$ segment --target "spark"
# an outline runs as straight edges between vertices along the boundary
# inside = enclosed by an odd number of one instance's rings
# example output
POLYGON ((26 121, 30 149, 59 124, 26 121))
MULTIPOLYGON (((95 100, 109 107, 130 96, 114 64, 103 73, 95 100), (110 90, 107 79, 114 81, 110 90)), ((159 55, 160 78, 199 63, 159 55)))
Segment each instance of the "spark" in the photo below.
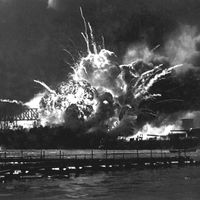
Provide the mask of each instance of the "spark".
POLYGON ((93 31, 91 26, 89 22, 88 25, 90 32, 91 40, 94 52, 96 55, 98 53, 97 50, 96 44, 94 38, 93 31))
POLYGON ((80 10, 81 16, 82 18, 84 23, 84 27, 85 33, 81 32, 82 35, 85 41, 87 46, 87 51, 89 55, 91 53, 89 45, 89 39, 87 31, 87 24, 85 18, 83 14, 82 8, 80 6, 80 10))
POLYGON ((75 62, 74 56, 72 54, 69 50, 65 49, 62 50, 69 54, 73 61, 75 62))
POLYGON ((105 41, 104 36, 100 37, 102 38, 102 48, 105 49, 105 41))
POLYGON ((151 52, 153 52, 158 49, 161 45, 159 44, 157 45, 152 49, 151 48, 151 52))

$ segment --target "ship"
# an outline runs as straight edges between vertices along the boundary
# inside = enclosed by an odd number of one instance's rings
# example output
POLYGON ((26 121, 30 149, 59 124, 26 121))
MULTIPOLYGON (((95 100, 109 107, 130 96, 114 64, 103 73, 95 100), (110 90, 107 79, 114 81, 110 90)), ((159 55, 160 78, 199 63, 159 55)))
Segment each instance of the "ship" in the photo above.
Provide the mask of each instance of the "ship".
POLYGON ((182 119, 182 126, 181 124, 182 129, 172 130, 170 131, 168 135, 163 136, 161 135, 157 135, 153 133, 149 134, 149 139, 147 140, 133 140, 135 139, 130 140, 130 147, 136 149, 134 148, 141 149, 167 149, 171 151, 172 152, 183 151, 187 152, 191 151, 195 151, 200 148, 200 128, 196 127, 194 127, 194 119, 190 119, 186 118, 188 119, 182 119))
POLYGON ((168 134, 166 135, 158 135, 154 133, 149 133, 148 135, 148 139, 143 139, 143 137, 139 137, 131 138, 128 141, 126 137, 121 137, 121 136, 116 140, 111 137, 111 138, 107 137, 107 139, 103 140, 103 141, 99 147, 101 149, 120 149, 141 150, 153 150, 157 149, 164 150, 168 150, 171 152, 188 152, 195 151, 200 148, 200 128, 194 126, 193 119, 182 119, 182 122, 181 129, 174 130, 170 130, 168 134))

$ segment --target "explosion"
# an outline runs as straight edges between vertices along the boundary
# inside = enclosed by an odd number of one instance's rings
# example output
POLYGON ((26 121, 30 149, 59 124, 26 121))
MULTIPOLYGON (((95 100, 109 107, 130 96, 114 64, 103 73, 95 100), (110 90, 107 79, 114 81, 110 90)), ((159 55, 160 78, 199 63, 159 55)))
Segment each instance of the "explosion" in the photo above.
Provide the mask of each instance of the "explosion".
MULTIPOLYGON (((73 73, 69 74, 68 79, 57 85, 55 89, 51 89, 48 85, 38 80, 33 81, 39 84, 46 89, 29 102, 23 104, 30 107, 36 106, 35 101, 39 102, 38 108, 40 125, 44 126, 63 125, 75 130, 81 127, 90 132, 98 128, 117 135, 133 135, 138 131, 137 122, 137 118, 140 113, 144 113, 148 115, 157 115, 151 110, 140 106, 143 102, 161 97, 162 93, 153 93, 151 90, 155 83, 168 77, 181 65, 170 66, 165 63, 157 63, 152 60, 152 52, 143 60, 138 58, 129 64, 118 64, 116 54, 104 48, 104 44, 100 45, 96 44, 90 23, 87 23, 83 15, 82 10, 80 10, 83 19, 85 30, 82 34, 87 46, 87 55, 80 58, 80 60, 72 67, 73 73)), ((0 100, 9 102, 11 100, 0 100)))
POLYGON ((57 124, 61 124, 65 122, 64 119, 65 112, 69 106, 74 105, 72 104, 76 105, 79 111, 79 115, 78 118, 80 119, 84 119, 88 117, 94 110, 96 105, 95 94, 95 89, 87 82, 83 80, 77 81, 75 81, 72 79, 67 82, 63 82, 58 86, 56 91, 52 90, 47 90, 42 98, 40 102, 40 106, 39 111, 40 115, 41 123, 44 127, 46 125, 57 124))
POLYGON ((63 124, 73 129, 79 126, 83 126, 89 132, 99 128, 114 134, 118 134, 131 135, 135 133, 136 123, 137 117, 139 113, 144 112, 153 115, 151 110, 140 108, 141 102, 161 96, 161 94, 155 94, 150 92, 151 87, 157 82, 162 79, 164 79, 173 72, 176 68, 182 65, 177 65, 170 67, 163 64, 158 65, 146 63, 142 60, 138 59, 127 65, 120 65, 117 61, 117 57, 114 52, 112 52, 96 44, 90 23, 87 23, 83 15, 82 10, 80 10, 84 22, 85 30, 82 34, 87 46, 87 55, 81 58, 79 62, 72 67, 73 73, 69 75, 68 80, 59 84, 55 90, 52 89, 43 82, 34 80, 35 82, 43 86, 46 89, 39 104, 40 123, 44 126, 49 125, 63 124))

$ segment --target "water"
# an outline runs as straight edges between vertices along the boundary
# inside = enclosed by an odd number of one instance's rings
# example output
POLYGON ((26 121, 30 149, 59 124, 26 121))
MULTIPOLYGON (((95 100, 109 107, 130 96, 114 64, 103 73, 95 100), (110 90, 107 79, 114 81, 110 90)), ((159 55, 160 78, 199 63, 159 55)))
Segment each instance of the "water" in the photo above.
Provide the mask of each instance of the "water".
POLYGON ((141 170, 135 169, 110 172, 94 172, 96 173, 88 172, 77 177, 73 174, 70 178, 60 179, 50 179, 46 178, 31 180, 15 180, 0 184, 0 200, 67 200, 76 199, 81 200, 132 200, 176 200, 196 200, 200 199, 200 167, 183 167, 185 168, 171 167, 173 168, 157 169, 145 169, 141 170))

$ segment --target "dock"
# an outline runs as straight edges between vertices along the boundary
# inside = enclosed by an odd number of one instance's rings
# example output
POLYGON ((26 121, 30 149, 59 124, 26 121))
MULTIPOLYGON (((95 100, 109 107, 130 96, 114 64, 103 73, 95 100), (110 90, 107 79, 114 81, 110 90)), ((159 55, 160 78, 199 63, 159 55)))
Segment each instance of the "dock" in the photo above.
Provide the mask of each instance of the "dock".
POLYGON ((87 171, 109 171, 127 169, 135 168, 139 169, 148 168, 169 167, 176 166, 184 166, 199 165, 199 161, 194 159, 189 153, 183 150, 179 150, 176 152, 171 153, 170 151, 158 150, 137 150, 129 152, 130 151, 98 150, 90 150, 90 152, 86 154, 79 153, 73 154, 68 154, 64 151, 60 150, 52 154, 48 151, 42 150, 37 153, 30 153, 30 151, 23 150, 15 152, 7 151, 0 153, 0 180, 3 181, 7 180, 28 178, 59 177, 68 177, 72 174, 78 175, 87 171))

